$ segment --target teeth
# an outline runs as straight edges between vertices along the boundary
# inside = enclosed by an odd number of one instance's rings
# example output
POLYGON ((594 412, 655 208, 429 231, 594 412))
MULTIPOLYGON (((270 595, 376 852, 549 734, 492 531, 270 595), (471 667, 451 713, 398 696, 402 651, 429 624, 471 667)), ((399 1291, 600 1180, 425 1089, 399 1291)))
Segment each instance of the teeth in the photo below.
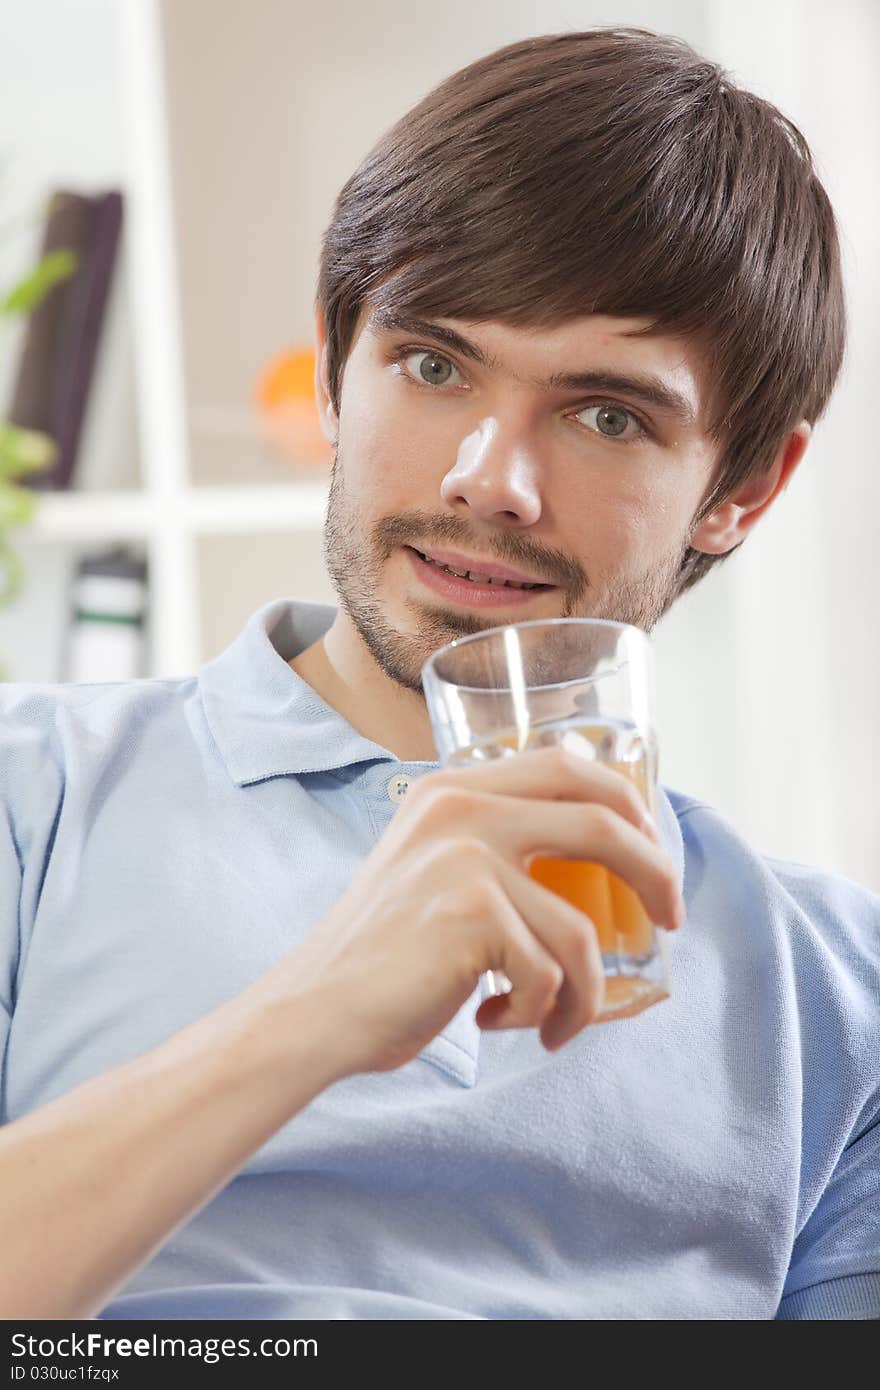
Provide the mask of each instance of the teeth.
POLYGON ((432 564, 457 577, 466 579, 479 584, 488 584, 519 589, 535 589, 543 586, 539 584, 525 583, 499 579, 474 572, 459 572, 446 565, 442 565, 420 552, 415 552, 427 563, 432 564))

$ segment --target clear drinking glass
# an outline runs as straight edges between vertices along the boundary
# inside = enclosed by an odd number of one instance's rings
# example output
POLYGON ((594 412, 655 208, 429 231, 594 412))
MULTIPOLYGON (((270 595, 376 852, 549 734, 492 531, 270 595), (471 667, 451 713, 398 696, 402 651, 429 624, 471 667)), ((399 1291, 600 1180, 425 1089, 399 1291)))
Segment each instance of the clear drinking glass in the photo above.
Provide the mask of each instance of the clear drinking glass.
MULTIPOLYGON (((633 626, 605 620, 572 618, 510 624, 461 638, 437 650, 423 666, 422 679, 439 759, 444 765, 454 766, 513 756, 526 750, 560 744, 617 770, 633 784, 656 820, 658 752, 654 718, 653 648, 647 633, 633 626)), ((664 934, 651 920, 640 898, 628 884, 601 864, 535 856, 528 863, 529 876, 565 898, 591 918, 597 932, 605 974, 605 1003, 597 1022, 629 1017, 670 996, 664 934)), ((488 972, 487 992, 495 995, 511 987, 501 971, 488 972)))

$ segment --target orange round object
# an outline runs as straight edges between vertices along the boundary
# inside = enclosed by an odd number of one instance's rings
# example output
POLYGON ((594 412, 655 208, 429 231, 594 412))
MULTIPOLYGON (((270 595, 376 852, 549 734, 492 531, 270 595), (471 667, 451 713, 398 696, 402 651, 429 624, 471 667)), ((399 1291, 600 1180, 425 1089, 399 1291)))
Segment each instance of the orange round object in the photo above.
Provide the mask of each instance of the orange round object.
POLYGON ((285 351, 271 360, 258 381, 257 396, 259 404, 265 409, 270 409, 286 400, 307 398, 314 399, 314 383, 315 355, 311 349, 285 351))
POLYGON ((294 463, 326 464, 332 456, 331 447, 322 433, 314 392, 315 355, 312 348, 286 350, 271 359, 256 383, 255 401, 262 417, 266 437, 271 446, 294 463))

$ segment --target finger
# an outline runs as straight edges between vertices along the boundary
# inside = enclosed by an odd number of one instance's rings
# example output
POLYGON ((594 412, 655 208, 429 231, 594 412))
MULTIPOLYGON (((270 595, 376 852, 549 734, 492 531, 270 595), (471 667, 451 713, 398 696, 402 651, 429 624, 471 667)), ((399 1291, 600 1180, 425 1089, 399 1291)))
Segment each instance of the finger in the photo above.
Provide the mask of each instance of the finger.
POLYGON ((500 795, 570 801, 594 800, 603 802, 638 829, 650 833, 645 824, 649 808, 636 786, 621 772, 600 762, 589 760, 570 746, 528 750, 509 758, 445 769, 420 780, 420 786, 426 789, 431 782, 435 788, 446 786, 500 795))
POLYGON ((684 909, 677 873, 668 855, 606 804, 597 802, 575 805, 553 801, 532 801, 526 810, 519 798, 475 794, 469 795, 470 829, 516 866, 527 866, 536 857, 599 863, 624 880, 637 893, 651 922, 674 930, 684 922, 684 909))
POLYGON ((557 894, 531 879, 524 873, 499 860, 493 868, 506 895, 530 931, 562 968, 563 977, 552 1008, 542 1022, 542 1030, 549 1027, 554 1042, 560 1045, 598 1017, 604 1002, 604 969, 595 926, 589 917, 557 894))
MULTIPOLYGON (((486 944, 490 959, 487 968, 501 970, 507 975, 511 985, 511 993, 498 997, 493 1014, 497 1017, 503 1014, 503 1022, 496 1022, 492 1026, 517 1028, 538 1027, 553 1006, 564 979, 564 968, 545 947, 537 933, 531 931, 499 880, 493 876, 486 881, 482 921, 491 924, 493 938, 486 944)), ((492 1016, 493 1010, 484 1011, 485 1000, 477 1012, 478 1019, 492 1016)))

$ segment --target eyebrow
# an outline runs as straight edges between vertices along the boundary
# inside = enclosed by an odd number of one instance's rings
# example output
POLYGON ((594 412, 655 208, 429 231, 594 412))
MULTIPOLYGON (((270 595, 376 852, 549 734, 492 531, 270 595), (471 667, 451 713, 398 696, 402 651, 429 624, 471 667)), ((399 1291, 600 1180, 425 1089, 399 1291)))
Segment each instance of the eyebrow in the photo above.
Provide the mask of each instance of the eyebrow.
MULTIPOLYGON (((685 427, 693 427, 697 421, 690 401, 661 378, 651 373, 624 374, 607 370, 590 370, 555 373, 543 380, 533 378, 531 383, 543 390, 596 391, 627 395, 653 405, 685 427)), ((499 367, 498 359, 484 352, 475 344, 454 330, 407 314, 392 308, 381 308, 374 311, 368 323, 370 331, 403 331, 441 343, 466 358, 489 370, 499 367)))

